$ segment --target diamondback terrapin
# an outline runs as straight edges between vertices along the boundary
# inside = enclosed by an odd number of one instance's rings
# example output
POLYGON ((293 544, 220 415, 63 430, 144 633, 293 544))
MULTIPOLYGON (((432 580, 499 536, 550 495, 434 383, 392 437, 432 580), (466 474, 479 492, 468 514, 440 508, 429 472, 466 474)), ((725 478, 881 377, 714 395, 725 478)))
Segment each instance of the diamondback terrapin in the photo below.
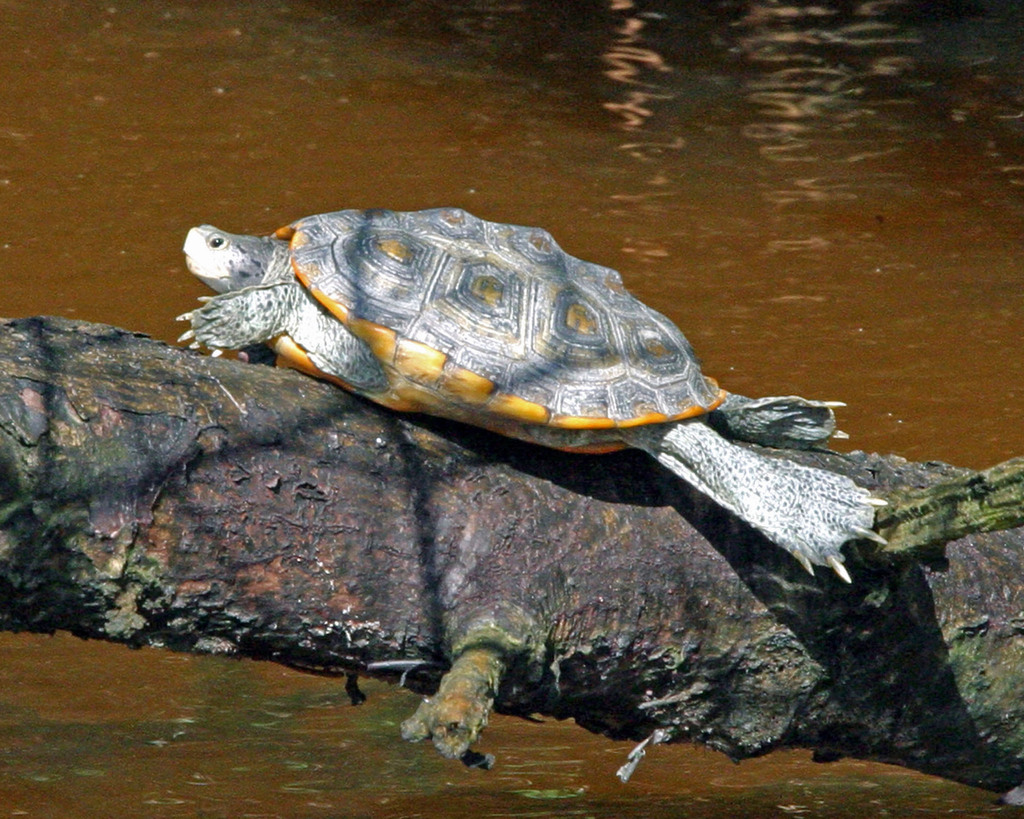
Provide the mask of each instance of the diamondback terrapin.
POLYGON ((231 234, 210 226, 192 228, 183 247, 190 271, 220 294, 182 318, 193 325, 181 338, 220 351, 267 341, 287 364, 328 380, 394 410, 427 413, 466 422, 518 439, 570 451, 605 452, 632 446, 641 449, 790 552, 813 574, 812 564, 828 565, 849 582, 840 548, 849 539, 873 538, 874 507, 883 503, 845 477, 731 444, 709 422, 729 436, 777 447, 807 447, 826 439, 835 431, 831 404, 791 397, 754 400, 731 395, 702 374, 689 342, 668 319, 629 295, 616 271, 565 254, 546 230, 483 221, 457 208, 407 212, 347 210, 303 218, 264 237, 231 234))

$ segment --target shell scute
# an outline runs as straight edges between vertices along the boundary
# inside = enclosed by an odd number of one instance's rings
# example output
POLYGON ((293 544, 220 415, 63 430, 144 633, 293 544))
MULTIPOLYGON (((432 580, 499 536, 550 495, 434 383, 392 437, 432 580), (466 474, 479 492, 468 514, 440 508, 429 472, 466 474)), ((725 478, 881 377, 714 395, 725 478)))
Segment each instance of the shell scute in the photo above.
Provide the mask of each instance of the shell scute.
POLYGON ((430 300, 430 307, 438 313, 437 320, 431 318, 429 322, 436 332, 441 333, 449 343, 458 344, 458 338, 467 335, 467 327, 495 343, 518 348, 525 333, 525 319, 524 282, 509 269, 485 260, 467 260, 459 265, 452 265, 447 272, 451 274, 438 281, 430 300))

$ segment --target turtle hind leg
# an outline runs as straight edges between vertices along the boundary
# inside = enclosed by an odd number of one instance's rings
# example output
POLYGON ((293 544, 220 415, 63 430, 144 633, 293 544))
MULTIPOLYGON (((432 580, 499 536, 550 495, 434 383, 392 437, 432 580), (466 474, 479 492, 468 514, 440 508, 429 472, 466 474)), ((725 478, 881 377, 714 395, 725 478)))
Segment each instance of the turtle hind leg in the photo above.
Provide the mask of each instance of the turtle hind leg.
POLYGON ((831 437, 846 437, 837 431, 833 408, 843 405, 836 402, 815 401, 796 396, 770 397, 755 399, 729 393, 724 403, 708 415, 708 423, 725 437, 778 448, 807 449, 826 444, 831 437))
POLYGON ((665 466, 716 502, 759 530, 775 543, 793 554, 802 565, 813 573, 813 565, 829 565, 843 579, 849 581, 840 549, 846 541, 863 538, 882 540, 871 530, 877 505, 882 503, 847 477, 780 458, 773 458, 728 442, 700 420, 660 426, 639 427, 629 431, 627 439, 631 444, 648 452, 665 466))
POLYGON ((726 437, 779 448, 809 449, 826 443, 830 437, 844 435, 836 431, 834 408, 843 405, 836 402, 815 401, 796 396, 780 396, 755 399, 729 393, 724 403, 707 416, 709 424, 726 437))

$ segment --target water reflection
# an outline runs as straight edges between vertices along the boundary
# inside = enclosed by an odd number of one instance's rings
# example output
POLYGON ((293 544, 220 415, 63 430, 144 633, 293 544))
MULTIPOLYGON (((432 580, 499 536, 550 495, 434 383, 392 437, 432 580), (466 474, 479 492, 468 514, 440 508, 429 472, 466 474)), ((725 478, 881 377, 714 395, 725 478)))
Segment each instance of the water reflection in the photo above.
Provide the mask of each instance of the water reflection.
POLYGON ((0 808, 6 815, 78 817, 139 816, 166 817, 431 817, 588 816, 600 819, 653 816, 697 819, 794 814, 839 819, 899 815, 940 816, 952 810, 965 817, 997 814, 990 795, 899 769, 849 761, 828 765, 812 764, 807 753, 785 753, 736 765, 719 755, 693 747, 660 745, 652 749, 626 786, 613 775, 632 746, 589 734, 570 723, 532 723, 497 715, 481 742, 499 760, 492 772, 464 769, 423 748, 396 741, 398 723, 415 703, 414 695, 379 683, 365 683, 370 700, 360 707, 350 706, 340 681, 305 675, 271 664, 181 655, 80 641, 68 636, 0 635, 0 808), (94 696, 96 686, 117 685, 106 697, 94 696))
MULTIPOLYGON (((896 0, 856 4, 848 13, 837 7, 752 3, 736 25, 738 47, 752 70, 746 81, 747 99, 762 118, 743 126, 743 135, 756 143, 761 157, 768 162, 811 166, 809 176, 793 176, 789 186, 762 189, 764 198, 778 207, 810 202, 817 205, 858 199, 865 185, 864 173, 872 173, 863 163, 901 153, 906 146, 901 135, 880 135, 879 128, 885 117, 879 110, 901 102, 886 91, 894 82, 906 79, 916 67, 916 60, 907 54, 907 46, 919 44, 921 37, 904 25, 882 18, 910 4, 896 0), (838 165, 860 164, 855 182, 838 165), (877 88, 877 78, 885 78, 887 88, 877 88)), ((805 247, 828 246, 821 236, 803 240, 805 247)), ((802 173, 795 167, 789 173, 802 173)))
POLYGON ((643 45, 643 32, 648 23, 639 15, 635 4, 630 0, 610 0, 610 10, 615 13, 622 13, 621 22, 616 26, 614 38, 600 57, 606 66, 604 75, 613 81, 626 86, 621 100, 602 103, 604 108, 621 118, 620 127, 628 131, 640 129, 653 112, 651 105, 654 101, 671 99, 672 95, 660 90, 656 78, 645 79, 645 75, 672 72, 671 68, 657 51, 643 45))

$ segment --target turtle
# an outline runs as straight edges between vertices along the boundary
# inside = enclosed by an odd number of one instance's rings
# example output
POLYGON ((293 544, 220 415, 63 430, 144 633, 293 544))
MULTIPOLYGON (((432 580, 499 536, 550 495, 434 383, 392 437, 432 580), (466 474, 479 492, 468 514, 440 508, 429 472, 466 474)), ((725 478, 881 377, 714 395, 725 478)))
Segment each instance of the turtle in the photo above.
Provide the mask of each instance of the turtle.
POLYGON ((884 540, 872 530, 876 507, 886 503, 846 477, 783 457, 786 449, 811 449, 835 434, 833 407, 842 405, 789 396, 754 399, 730 393, 703 374, 693 348, 673 322, 629 294, 616 270, 571 256, 543 229, 488 221, 452 207, 408 212, 350 209, 304 217, 265 236, 233 234, 206 224, 190 229, 183 248, 189 270, 219 294, 179 318, 192 324, 179 340, 220 353, 266 342, 277 353, 279 362, 331 382, 395 411, 425 413, 472 424, 502 435, 570 452, 601 453, 637 447, 789 552, 813 575, 815 565, 828 566, 850 583, 841 547, 852 539, 884 540), (741 440, 776 448, 783 458, 744 446, 741 440))

